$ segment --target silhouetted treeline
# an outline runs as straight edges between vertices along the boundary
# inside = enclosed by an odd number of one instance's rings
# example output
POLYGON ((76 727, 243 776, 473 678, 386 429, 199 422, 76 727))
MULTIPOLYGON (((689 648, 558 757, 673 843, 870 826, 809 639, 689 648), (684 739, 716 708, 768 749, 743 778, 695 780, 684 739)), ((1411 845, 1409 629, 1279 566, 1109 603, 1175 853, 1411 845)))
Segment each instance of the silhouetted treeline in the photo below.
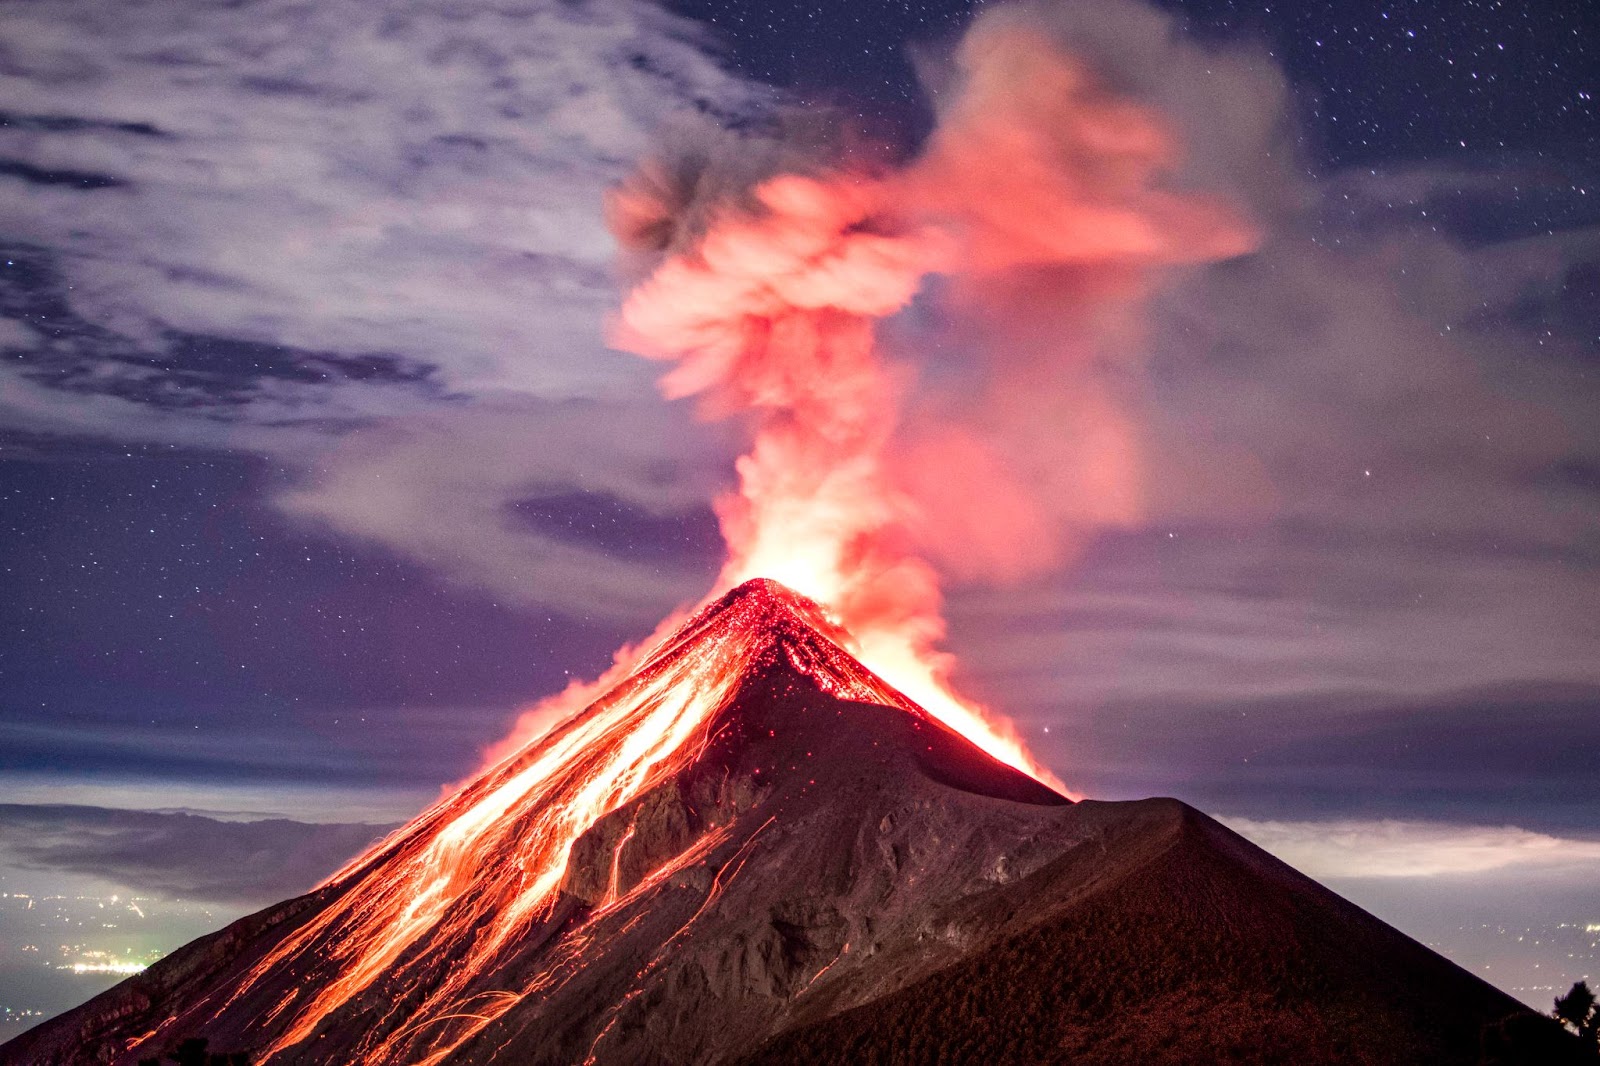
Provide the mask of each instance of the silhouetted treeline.
POLYGON ((1567 994, 1555 1000, 1551 1018, 1530 1013, 1516 1015, 1488 1028, 1484 1035, 1483 1066, 1592 1066, 1600 1061, 1600 1008, 1596 1004, 1596 998, 1585 982, 1579 980, 1567 994))
POLYGON ((1580 980, 1574 984, 1567 994, 1555 1000, 1553 1015, 1579 1037, 1590 1049, 1600 1053, 1600 1007, 1597 1002, 1595 993, 1590 990, 1585 981, 1580 980))

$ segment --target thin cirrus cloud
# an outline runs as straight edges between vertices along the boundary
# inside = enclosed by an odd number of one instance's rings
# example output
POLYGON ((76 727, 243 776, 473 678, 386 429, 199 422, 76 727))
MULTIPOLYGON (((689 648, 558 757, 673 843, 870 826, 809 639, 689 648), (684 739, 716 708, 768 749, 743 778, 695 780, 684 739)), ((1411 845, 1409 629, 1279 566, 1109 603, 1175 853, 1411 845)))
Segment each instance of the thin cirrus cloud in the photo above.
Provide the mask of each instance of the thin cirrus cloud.
POLYGON ((307 891, 384 833, 385 827, 363 824, 308 823, 281 818, 238 820, 188 812, 119 810, 86 806, 0 805, 0 868, 90 876, 140 892, 150 892, 162 897, 230 903, 263 903, 307 891))

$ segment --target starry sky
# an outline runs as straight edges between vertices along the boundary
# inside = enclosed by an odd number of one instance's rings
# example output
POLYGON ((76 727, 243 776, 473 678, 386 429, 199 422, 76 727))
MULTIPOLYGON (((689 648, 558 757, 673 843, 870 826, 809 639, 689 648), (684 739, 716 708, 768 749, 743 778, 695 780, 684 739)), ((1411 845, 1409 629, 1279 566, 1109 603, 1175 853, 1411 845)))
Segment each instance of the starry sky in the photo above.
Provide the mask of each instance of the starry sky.
MULTIPOLYGON (((722 555, 710 500, 730 483, 739 432, 657 398, 652 366, 605 346, 605 323, 621 295, 600 198, 640 157, 697 123, 739 128, 778 108, 825 109, 906 156, 933 122, 924 85, 982 5, 838 0, 801 4, 634 0, 366 3, 43 0, 0 10, 0 823, 0 886, 78 884, 204 898, 239 910, 305 888, 376 827, 402 820, 471 768, 527 704, 605 666, 613 649, 707 589, 722 555)), ((1099 535, 1069 567, 1018 586, 952 585, 948 613, 961 686, 1012 717, 1040 757, 1076 788, 1108 799, 1167 793, 1194 802, 1473 968, 1510 964, 1452 931, 1468 922, 1600 921, 1600 216, 1600 19, 1586 3, 1100 1, 1065 5, 1064 32, 1090 63, 1137 73, 1129 89, 1169 117, 1188 149, 1181 181, 1243 204, 1263 234, 1254 254, 1165 278, 1150 302, 1142 401, 1157 471, 1146 521, 1099 535)), ((900 344, 929 340, 915 314, 889 328, 900 344)))

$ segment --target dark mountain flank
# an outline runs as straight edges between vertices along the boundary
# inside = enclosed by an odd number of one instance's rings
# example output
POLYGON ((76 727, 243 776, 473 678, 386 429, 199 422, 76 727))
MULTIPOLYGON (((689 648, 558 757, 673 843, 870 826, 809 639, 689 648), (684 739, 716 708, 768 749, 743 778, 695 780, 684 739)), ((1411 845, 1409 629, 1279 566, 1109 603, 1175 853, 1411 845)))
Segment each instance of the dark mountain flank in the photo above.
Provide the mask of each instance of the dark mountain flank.
POLYGON ((193 1036, 261 1063, 640 1064, 673 1063, 1471 1063, 1514 1060, 1498 1034, 1543 1025, 1516 1002, 1176 800, 1073 803, 955 735, 852 659, 819 608, 772 582, 750 582, 713 604, 654 652, 636 674, 567 724, 442 802, 322 888, 239 921, 0 1048, 0 1064, 135 1063, 193 1036), (557 818, 635 764, 649 767, 626 801, 572 826, 557 818), (646 737, 672 736, 640 755, 646 737))

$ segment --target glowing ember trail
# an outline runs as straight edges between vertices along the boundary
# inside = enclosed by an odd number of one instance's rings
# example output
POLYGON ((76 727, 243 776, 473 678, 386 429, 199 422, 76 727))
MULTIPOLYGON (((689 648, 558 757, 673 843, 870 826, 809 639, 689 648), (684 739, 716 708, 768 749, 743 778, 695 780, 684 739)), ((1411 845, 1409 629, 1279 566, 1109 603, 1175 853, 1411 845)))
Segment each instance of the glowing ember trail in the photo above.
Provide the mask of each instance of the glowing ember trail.
MULTIPOLYGON (((428 945, 462 946, 447 976, 408 1010, 409 1023, 365 1052, 364 1062, 404 1061, 405 1041, 425 1025, 440 1027, 427 1062, 444 1061, 449 1052, 536 989, 468 996, 467 985, 492 969, 503 948, 536 929, 552 905, 575 840, 604 815, 693 763, 709 740, 708 727, 741 680, 778 655, 833 696, 922 711, 847 656, 835 641, 847 639, 816 607, 772 582, 751 582, 703 611, 650 653, 627 680, 545 737, 444 800, 327 884, 343 894, 259 961, 217 1014, 292 960, 301 968, 300 989, 274 1010, 294 1020, 263 1053, 264 1062, 312 1036, 319 1022, 382 977, 387 981, 425 980, 431 966, 428 945)), ((613 910, 718 842, 715 832, 619 899, 614 872, 610 890, 592 918, 613 910)), ((581 951, 582 932, 571 935, 581 951)))
MULTIPOLYGON (((910 374, 879 353, 875 324, 907 306, 929 272, 976 279, 992 293, 1015 271, 1028 272, 1027 293, 1065 300, 1038 279, 1066 269, 1086 319, 1137 289, 1141 270, 1238 251, 1244 238, 1211 209, 1157 188, 1171 150, 1153 117, 1110 93, 1049 43, 1000 17, 986 17, 967 38, 958 57, 964 82, 921 158, 897 173, 808 166, 742 183, 703 179, 708 168, 647 167, 612 198, 611 223, 626 251, 649 267, 624 303, 615 338, 623 347, 672 364, 662 383, 667 397, 700 396, 708 416, 746 416, 754 441, 737 463, 738 488, 717 503, 729 554, 712 595, 736 589, 690 618, 668 617, 641 647, 623 649, 605 676, 546 700, 492 756, 498 762, 323 885, 321 907, 277 941, 212 1013, 266 996, 278 971, 293 972, 296 984, 269 1007, 276 1037, 261 1056, 302 1055, 334 1011, 388 1014, 363 1028, 360 1062, 440 1062, 526 997, 542 994, 580 963, 589 928, 725 841, 718 827, 629 889, 618 874, 633 825, 606 855, 607 885, 576 928, 554 929, 572 847, 599 820, 694 764, 743 677, 777 656, 831 695, 929 714, 996 758, 1065 791, 1025 750, 1008 724, 950 690, 938 562, 979 573, 1020 573, 1060 557, 1038 532, 1125 515, 1133 471, 1129 433, 1111 397, 1093 391, 1075 408, 1090 425, 1047 430, 1107 443, 1089 458, 1050 457, 1060 483, 1024 478, 991 456, 971 426, 920 443, 973 485, 935 485, 946 471, 922 469, 915 485, 895 457, 910 374), (497 965, 529 939, 549 938, 551 961, 533 979, 498 988, 497 965), (701 203, 701 189, 735 190, 701 203)), ((1093 381, 1074 366, 1096 358, 1087 345, 1061 354, 1067 383, 1093 381)), ((715 876, 713 896, 738 872, 734 863, 715 876)), ((1005 415, 1031 418, 1026 394, 1005 415)), ((737 841, 740 856, 760 845, 753 836, 737 841)), ((1057 380, 1033 367, 1024 380, 1057 380)))

